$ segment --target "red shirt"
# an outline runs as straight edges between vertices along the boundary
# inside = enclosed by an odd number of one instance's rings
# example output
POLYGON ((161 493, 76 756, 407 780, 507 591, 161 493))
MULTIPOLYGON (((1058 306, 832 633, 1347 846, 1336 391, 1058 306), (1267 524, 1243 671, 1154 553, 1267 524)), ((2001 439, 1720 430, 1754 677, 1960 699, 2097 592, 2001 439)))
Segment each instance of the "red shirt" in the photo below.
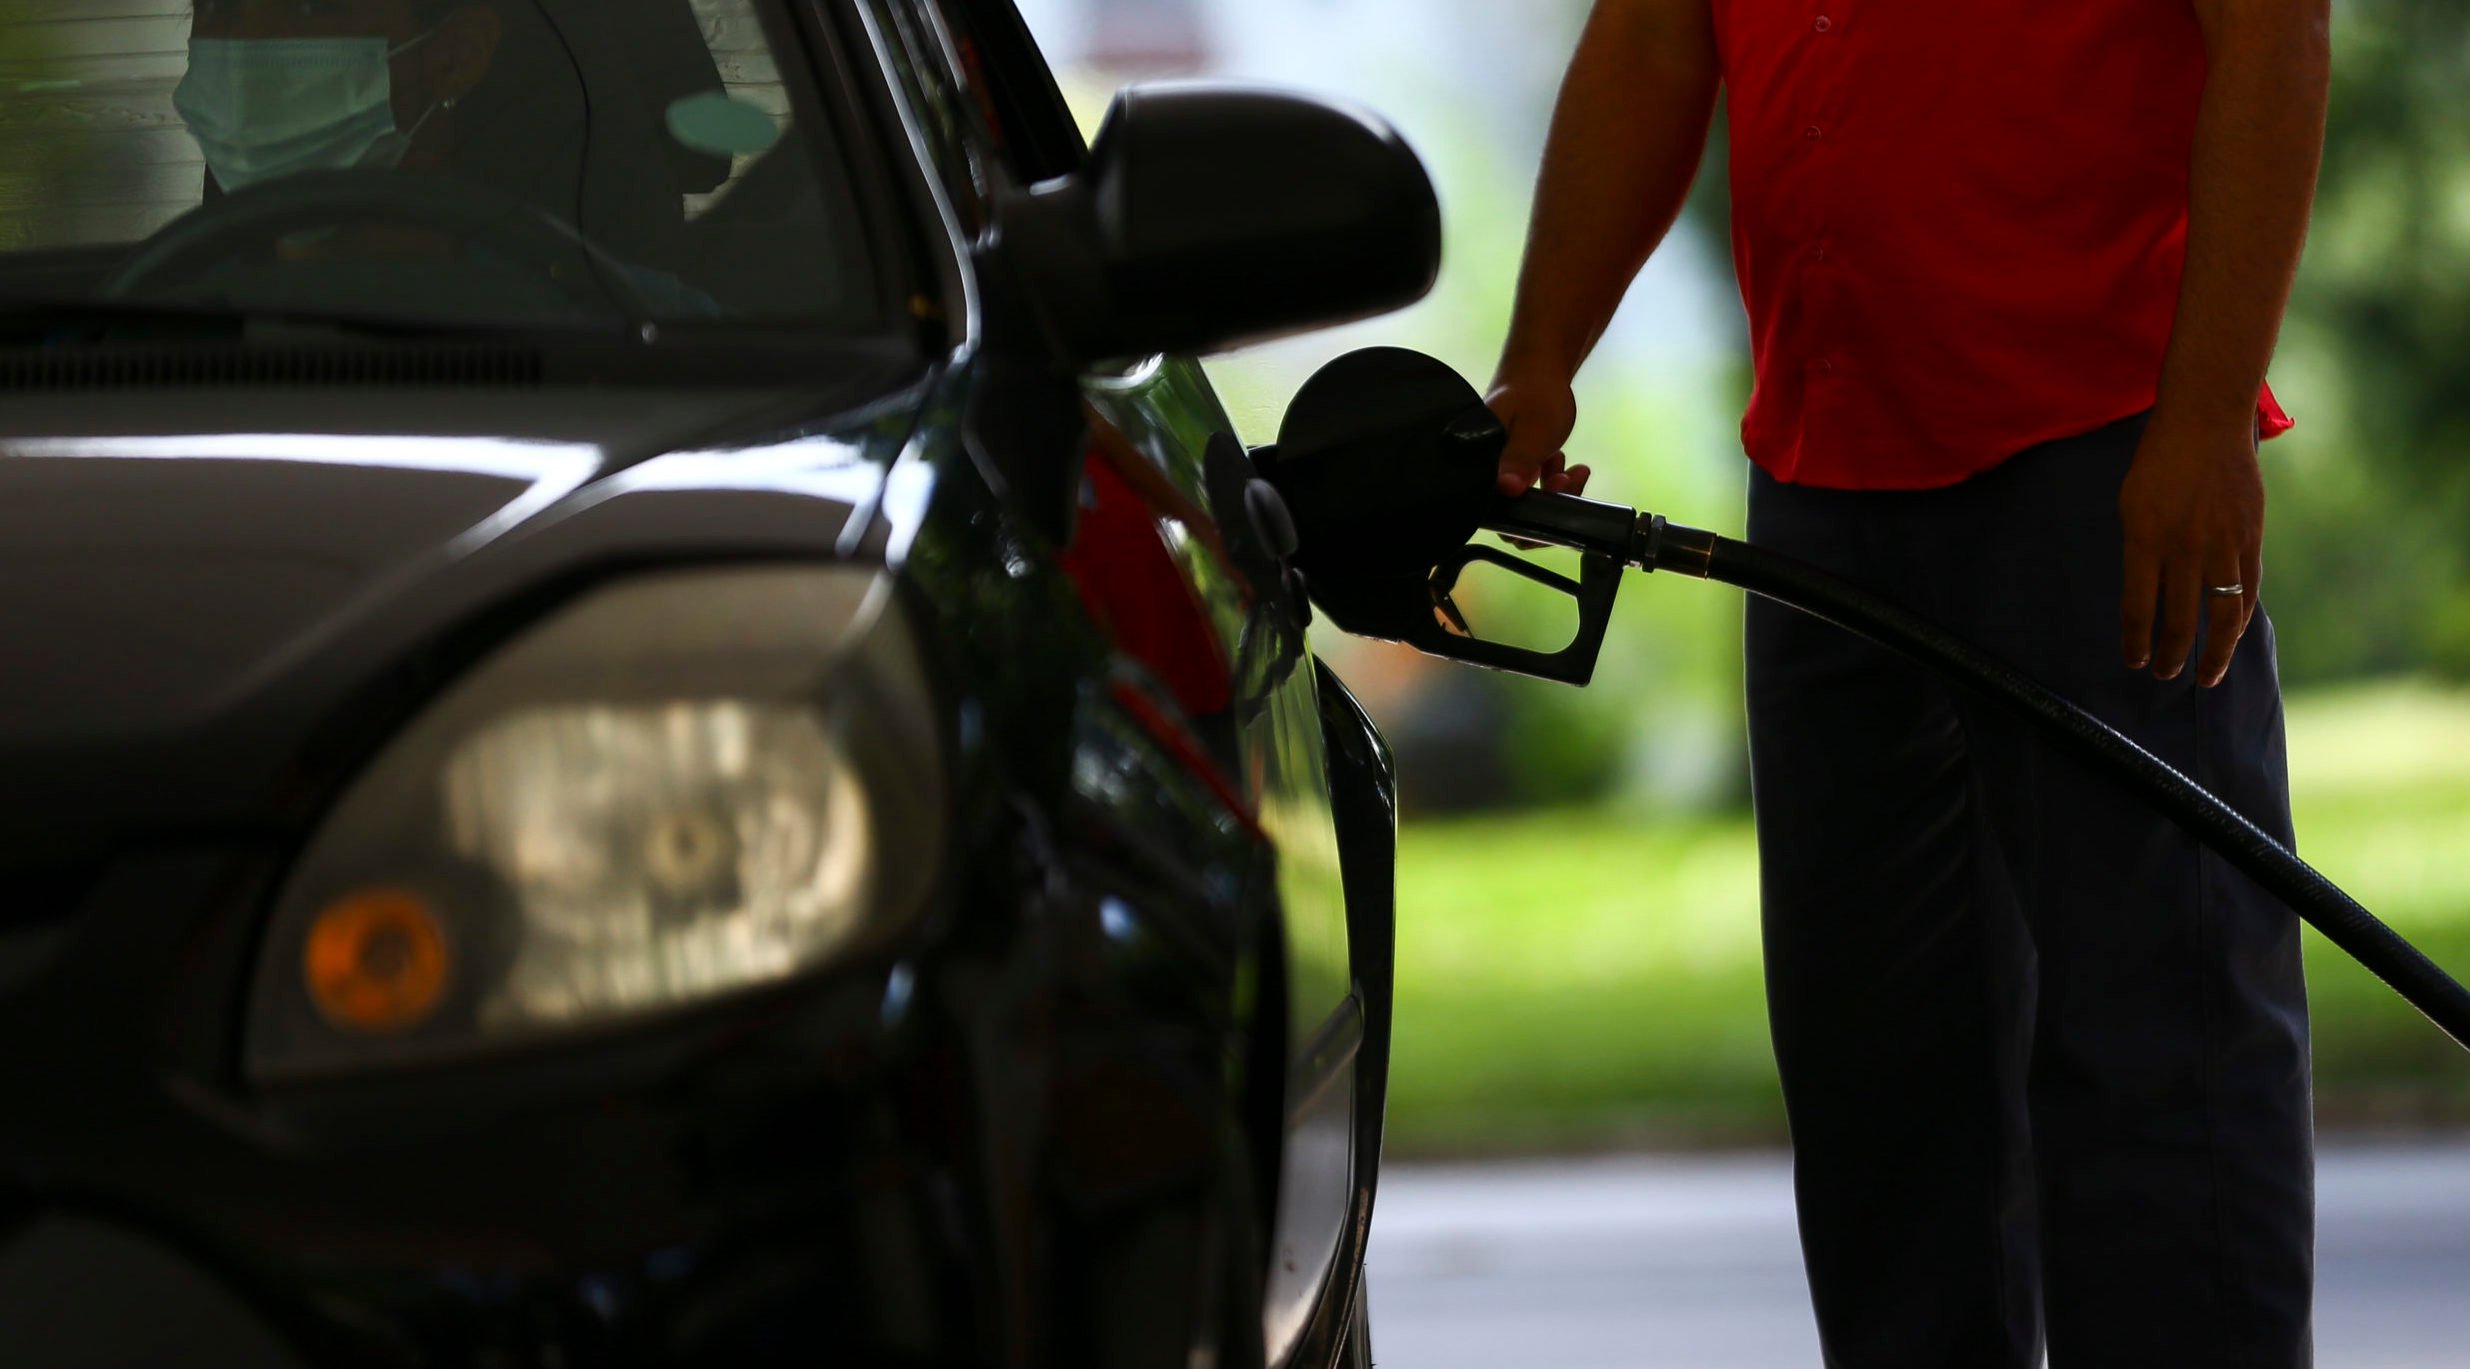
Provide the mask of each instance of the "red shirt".
MULTIPOLYGON (((1784 481, 1839 488, 1906 489, 1950 485, 2037 443, 2090 430, 2151 407, 2175 315, 2186 239, 2189 161, 2206 62, 2200 29, 2183 0, 1713 0, 1730 119, 1734 257, 1749 320, 1757 380, 1742 431, 1749 456, 1784 481)), ((2291 426, 2268 389, 2258 399, 2266 436, 2291 426)))

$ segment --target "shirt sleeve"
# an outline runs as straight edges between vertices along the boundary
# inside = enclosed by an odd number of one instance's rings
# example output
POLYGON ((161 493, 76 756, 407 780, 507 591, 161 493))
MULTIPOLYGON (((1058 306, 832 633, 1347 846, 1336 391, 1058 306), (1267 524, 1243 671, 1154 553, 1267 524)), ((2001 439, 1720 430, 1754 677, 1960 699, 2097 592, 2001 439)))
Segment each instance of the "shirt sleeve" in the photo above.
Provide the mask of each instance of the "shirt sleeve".
POLYGON ((2267 383, 2260 393, 2258 405, 2258 432, 2260 439, 2271 439, 2291 430, 2295 425, 2295 421, 2284 409, 2267 383))

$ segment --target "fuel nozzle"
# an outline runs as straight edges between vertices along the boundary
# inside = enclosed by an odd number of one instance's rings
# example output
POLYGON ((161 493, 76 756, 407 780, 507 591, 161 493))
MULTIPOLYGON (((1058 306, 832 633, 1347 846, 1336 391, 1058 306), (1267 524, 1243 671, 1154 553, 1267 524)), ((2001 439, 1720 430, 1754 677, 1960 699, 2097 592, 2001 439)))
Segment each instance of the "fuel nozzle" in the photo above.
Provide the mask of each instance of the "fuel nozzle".
POLYGON ((1584 686, 1592 677, 1623 575, 1631 568, 1654 570, 1667 553, 1668 530, 1662 518, 1620 505, 1541 491, 1504 497, 1495 483, 1507 433, 1473 387, 1444 362, 1407 349, 1371 348, 1339 357, 1317 372, 1299 392, 1285 417, 1278 444, 1255 457, 1292 512, 1300 540, 1295 562, 1315 603, 1337 626, 1353 634, 1400 641, 1443 658, 1584 686), (1453 597, 1466 570, 1488 564, 1572 597, 1578 607, 1578 629, 1568 645, 1548 652, 1512 646, 1475 636, 1453 597), (1574 579, 1500 548, 1473 542, 1483 530, 1581 552, 1579 575, 1574 579))

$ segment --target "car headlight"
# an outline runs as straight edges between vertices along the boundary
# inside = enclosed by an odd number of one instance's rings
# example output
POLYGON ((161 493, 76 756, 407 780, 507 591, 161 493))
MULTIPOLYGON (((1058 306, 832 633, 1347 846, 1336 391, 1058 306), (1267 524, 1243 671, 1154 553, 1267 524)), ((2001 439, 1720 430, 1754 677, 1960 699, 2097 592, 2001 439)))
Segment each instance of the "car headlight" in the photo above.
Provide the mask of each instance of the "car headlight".
POLYGON ((940 846, 944 810, 937 734, 916 649, 880 572, 848 567, 762 566, 665 573, 612 585, 582 599, 487 658, 414 720, 352 785, 306 849, 278 899, 255 978, 247 1050, 251 1074, 268 1079, 325 1075, 477 1054, 633 1020, 788 979, 861 950, 900 928, 923 906, 940 846))

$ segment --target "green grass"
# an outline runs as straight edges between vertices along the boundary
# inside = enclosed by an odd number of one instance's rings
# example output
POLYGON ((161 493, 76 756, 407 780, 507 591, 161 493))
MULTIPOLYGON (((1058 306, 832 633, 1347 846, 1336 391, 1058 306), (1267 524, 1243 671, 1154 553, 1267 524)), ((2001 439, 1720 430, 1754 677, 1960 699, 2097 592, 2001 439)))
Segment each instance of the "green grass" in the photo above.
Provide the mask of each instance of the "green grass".
MULTIPOLYGON (((1782 1109, 1768 1049, 1759 966, 1755 848, 1747 819, 1655 821, 1580 811, 1407 824, 1400 853, 1398 1029, 1389 1136, 1399 1152, 1473 1151, 1780 1138, 1782 1109)), ((2302 854, 2445 965, 2470 972, 2470 696, 2420 686, 2384 685, 2301 697, 2290 704, 2293 789, 2302 854)), ((2328 1126, 2470 1118, 2470 1058, 2310 930, 2307 955, 2315 1019, 2318 1109, 2328 1126)))

